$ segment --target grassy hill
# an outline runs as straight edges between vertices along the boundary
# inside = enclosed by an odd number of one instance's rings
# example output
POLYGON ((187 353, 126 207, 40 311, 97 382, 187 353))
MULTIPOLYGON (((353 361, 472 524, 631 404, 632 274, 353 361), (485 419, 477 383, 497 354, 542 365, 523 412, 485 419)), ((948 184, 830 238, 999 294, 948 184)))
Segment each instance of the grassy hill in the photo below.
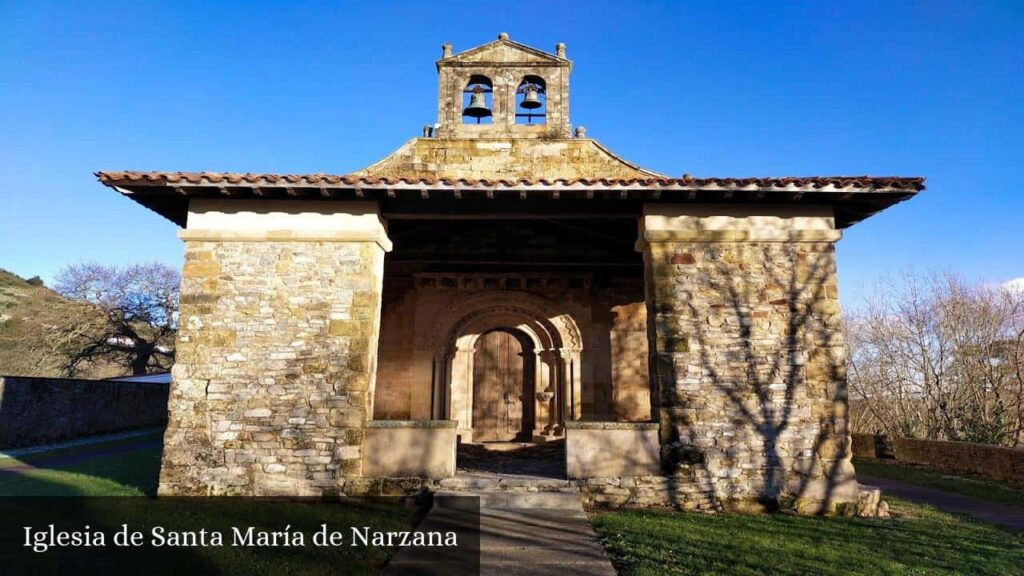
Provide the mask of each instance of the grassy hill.
MULTIPOLYGON (((62 366, 68 350, 74 345, 66 335, 68 326, 96 327, 103 323, 103 314, 92 305, 68 299, 46 287, 37 279, 26 280, 4 269, 0 269, 0 375, 47 376, 66 376, 62 366)), ((123 375, 127 372, 123 367, 106 362, 84 365, 74 376, 81 378, 101 378, 123 375)))

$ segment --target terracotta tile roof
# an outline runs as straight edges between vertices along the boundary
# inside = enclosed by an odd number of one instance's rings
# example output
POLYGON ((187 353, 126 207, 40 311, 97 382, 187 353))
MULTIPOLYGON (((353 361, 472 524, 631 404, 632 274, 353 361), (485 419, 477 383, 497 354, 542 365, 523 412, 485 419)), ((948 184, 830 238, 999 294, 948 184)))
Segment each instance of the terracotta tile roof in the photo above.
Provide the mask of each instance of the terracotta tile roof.
POLYGON ((428 178, 414 179, 345 175, 311 174, 275 174, 188 172, 154 172, 121 171, 95 173, 101 183, 112 186, 136 185, 141 186, 258 186, 281 187, 291 186, 374 187, 480 188, 559 187, 607 187, 654 188, 784 190, 905 191, 912 192, 923 190, 925 178, 920 177, 889 177, 861 176, 809 177, 698 178, 687 175, 679 178, 613 179, 558 179, 549 181, 544 179, 484 180, 441 178, 428 178))
MULTIPOLYGON (((190 198, 364 200, 380 201, 384 213, 412 213, 471 209, 472 202, 491 202, 496 199, 552 203, 543 209, 575 213, 579 211, 629 213, 638 211, 644 202, 812 203, 833 205, 837 227, 844 228, 924 190, 924 178, 855 176, 849 177, 695 178, 686 174, 680 178, 653 177, 618 179, 530 179, 404 178, 367 175, 213 173, 117 171, 95 173, 100 181, 181 226, 186 224, 190 198), (586 208, 573 202, 586 202, 586 208)), ((506 204, 502 207, 475 205, 476 212, 517 210, 527 205, 506 204)))

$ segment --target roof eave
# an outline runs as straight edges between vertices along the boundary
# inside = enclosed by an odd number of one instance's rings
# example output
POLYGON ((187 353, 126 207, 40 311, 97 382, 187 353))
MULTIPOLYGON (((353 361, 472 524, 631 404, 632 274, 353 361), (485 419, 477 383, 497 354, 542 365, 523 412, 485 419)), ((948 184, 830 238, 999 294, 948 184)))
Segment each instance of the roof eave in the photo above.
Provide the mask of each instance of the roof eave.
POLYGON ((874 186, 848 187, 801 185, 774 186, 710 184, 695 179, 691 182, 676 180, 656 182, 542 182, 524 183, 465 181, 412 182, 382 179, 368 182, 357 179, 351 183, 341 179, 334 183, 318 176, 319 182, 297 181, 276 177, 271 181, 260 179, 245 183, 217 182, 205 180, 176 182, 142 179, 131 181, 115 181, 98 172, 101 182, 164 216, 179 226, 186 225, 189 198, 214 198, 270 200, 425 201, 436 199, 449 200, 466 198, 564 201, 568 199, 610 201, 700 203, 829 204, 835 208, 838 227, 844 228, 911 197, 924 188, 923 178, 915 188, 874 186))

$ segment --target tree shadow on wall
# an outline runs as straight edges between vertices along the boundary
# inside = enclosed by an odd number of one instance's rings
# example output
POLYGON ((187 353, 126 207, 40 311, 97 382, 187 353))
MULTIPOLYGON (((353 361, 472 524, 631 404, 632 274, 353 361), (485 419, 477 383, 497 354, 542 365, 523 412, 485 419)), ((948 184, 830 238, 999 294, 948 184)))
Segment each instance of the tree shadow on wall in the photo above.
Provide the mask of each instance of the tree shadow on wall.
POLYGON ((770 509, 795 503, 802 512, 822 513, 834 510, 833 502, 852 498, 849 492, 839 495, 844 480, 852 479, 845 415, 846 384, 832 244, 765 243, 752 245, 722 243, 694 245, 685 252, 666 251, 657 255, 656 271, 672 271, 657 278, 654 328, 658 344, 655 364, 663 440, 663 463, 675 476, 689 472, 702 489, 726 508, 752 504, 770 509))

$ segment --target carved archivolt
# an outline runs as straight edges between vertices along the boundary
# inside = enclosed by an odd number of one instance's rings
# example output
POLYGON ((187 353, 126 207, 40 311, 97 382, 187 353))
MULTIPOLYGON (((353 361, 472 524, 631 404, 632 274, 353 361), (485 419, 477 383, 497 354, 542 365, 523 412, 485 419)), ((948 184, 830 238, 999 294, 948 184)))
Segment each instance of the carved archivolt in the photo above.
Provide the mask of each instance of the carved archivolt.
POLYGON ((560 312, 547 300, 530 292, 502 290, 477 293, 453 303, 435 316, 428 330, 422 331, 418 347, 434 350, 442 353, 454 350, 457 339, 468 334, 479 334, 498 327, 505 326, 520 328, 532 338, 538 351, 559 349, 577 351, 582 350, 582 340, 578 326, 569 314, 560 312))

